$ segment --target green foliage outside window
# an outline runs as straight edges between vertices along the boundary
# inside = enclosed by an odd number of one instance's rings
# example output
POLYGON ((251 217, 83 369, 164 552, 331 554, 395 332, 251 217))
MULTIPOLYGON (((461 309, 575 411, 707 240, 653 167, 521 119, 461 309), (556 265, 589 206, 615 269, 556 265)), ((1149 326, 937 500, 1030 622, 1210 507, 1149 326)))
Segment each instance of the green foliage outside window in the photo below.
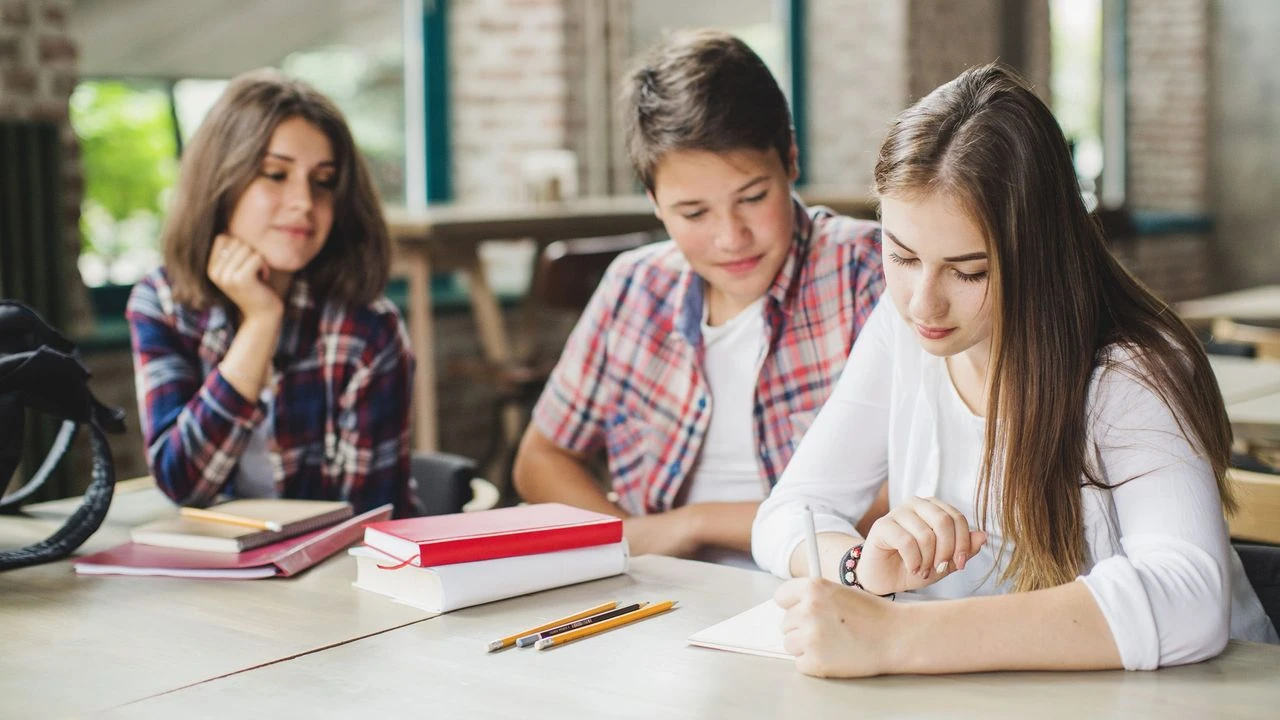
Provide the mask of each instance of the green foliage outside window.
MULTIPOLYGON (((135 254, 153 255, 168 191, 176 179, 177 163, 176 135, 168 93, 164 89, 114 81, 102 82, 89 81, 80 83, 70 99, 70 118, 79 140, 85 184, 81 223, 86 258, 102 264, 103 275, 115 276, 113 266, 135 254)), ((90 284, 99 284, 110 276, 95 282, 85 274, 90 284)))

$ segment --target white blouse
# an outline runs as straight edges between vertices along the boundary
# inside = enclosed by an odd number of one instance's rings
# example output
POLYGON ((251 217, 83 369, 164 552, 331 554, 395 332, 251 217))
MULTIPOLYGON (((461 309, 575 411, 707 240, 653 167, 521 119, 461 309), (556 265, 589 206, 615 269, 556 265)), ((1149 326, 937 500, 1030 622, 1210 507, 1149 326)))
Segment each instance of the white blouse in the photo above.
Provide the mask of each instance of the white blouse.
MULTIPOLYGON (((1123 367, 1096 371, 1089 390, 1089 454, 1105 484, 1123 483, 1112 489, 1082 488, 1088 556, 1082 577, 1107 620, 1127 670, 1201 661, 1218 653, 1228 637, 1277 643, 1276 634, 1230 545, 1211 465, 1196 453, 1157 394, 1126 371, 1138 367, 1118 350, 1112 356, 1123 367)), ((870 506, 883 480, 888 477, 890 503, 894 508, 913 496, 935 496, 958 508, 976 528, 976 494, 985 420, 972 414, 956 392, 944 360, 926 353, 888 299, 880 303, 860 334, 838 384, 756 518, 752 530, 753 555, 760 567, 787 578, 791 553, 803 540, 802 507, 813 507, 818 532, 855 533, 852 526, 870 506)), ((1003 538, 995 518, 987 518, 988 543, 962 570, 914 594, 927 598, 955 598, 1009 592, 997 579, 1008 560, 1010 547, 997 558, 1003 538)))

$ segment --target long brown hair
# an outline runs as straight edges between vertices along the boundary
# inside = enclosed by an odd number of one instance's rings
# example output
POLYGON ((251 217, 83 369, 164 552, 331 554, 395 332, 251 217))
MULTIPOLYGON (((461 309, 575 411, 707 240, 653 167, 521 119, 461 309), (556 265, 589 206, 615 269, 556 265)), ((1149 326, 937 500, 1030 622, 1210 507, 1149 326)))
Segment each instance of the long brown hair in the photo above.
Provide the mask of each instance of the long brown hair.
POLYGON ((375 186, 340 110, 327 97, 307 84, 276 70, 267 68, 245 73, 232 80, 187 146, 161 238, 165 266, 176 301, 199 308, 227 300, 206 275, 213 237, 226 230, 231 214, 244 191, 261 171, 261 164, 276 128, 284 121, 299 116, 324 133, 331 143, 338 178, 333 193, 334 221, 322 250, 303 271, 317 298, 359 304, 369 303, 384 291, 390 268, 390 238, 375 186))
POLYGON ((1122 267, 1107 250, 1100 229, 1083 204, 1065 139, 1051 112, 1018 76, 996 64, 972 68, 928 95, 899 116, 882 146, 875 171, 876 192, 882 196, 918 198, 940 193, 958 200, 983 230, 990 260, 988 300, 994 306, 985 445, 978 492, 979 521, 984 525, 993 504, 1013 552, 1001 578, 1023 591, 1065 584, 1078 575, 1086 559, 1081 484, 1109 488, 1134 478, 1107 485, 1086 457, 1089 434, 1087 404, 1091 377, 1099 365, 1130 374, 1152 389, 1172 412, 1184 434, 1213 469, 1224 508, 1235 509, 1225 478, 1232 434, 1214 375, 1196 337, 1175 313, 1122 267), (1107 349, 1117 344, 1131 352, 1134 364, 1110 363, 1107 349))

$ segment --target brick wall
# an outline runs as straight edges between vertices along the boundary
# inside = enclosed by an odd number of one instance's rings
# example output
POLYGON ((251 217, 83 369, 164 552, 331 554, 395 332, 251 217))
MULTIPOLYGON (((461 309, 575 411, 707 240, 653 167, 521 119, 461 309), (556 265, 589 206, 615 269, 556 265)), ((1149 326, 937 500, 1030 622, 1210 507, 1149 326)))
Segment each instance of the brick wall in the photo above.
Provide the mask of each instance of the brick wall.
POLYGON ((845 187, 869 193, 876 154, 891 120, 907 103, 906 78, 906 8, 903 3, 878 0, 812 0, 808 5, 806 33, 807 91, 807 143, 802 170, 807 183, 845 187))
POLYGON ((79 147, 68 121, 68 99, 77 81, 77 49, 67 31, 67 16, 73 4, 68 0, 0 0, 0 118, 51 121, 59 125, 62 142, 63 215, 68 323, 63 329, 74 333, 87 327, 91 321, 86 292, 76 267, 80 246, 79 213, 83 184, 79 163, 79 147))
MULTIPOLYGON (((1002 32, 1006 14, 1002 0, 972 0, 962 3, 942 3, 931 0, 810 0, 806 25, 808 81, 808 152, 804 167, 807 182, 859 191, 870 187, 875 157, 890 122, 902 109, 970 66, 1002 58, 1002 32)), ((1036 86, 1047 90, 1049 58, 1048 1, 1038 0, 1017 8, 1024 74, 1036 86)))
POLYGON ((507 201, 520 197, 519 163, 524 152, 567 147, 567 92, 565 44, 565 0, 452 0, 449 13, 454 198, 464 201, 507 201))
POLYGON ((1210 292, 1216 281, 1211 243, 1205 235, 1180 233, 1144 237, 1113 244, 1112 251, 1126 268, 1140 279, 1161 298, 1172 303, 1204 296, 1210 292))
MULTIPOLYGON (((1128 0, 1126 21, 1128 80, 1127 206, 1135 212, 1182 213, 1194 214, 1210 212, 1208 189, 1209 156, 1208 151, 1208 43, 1209 33, 1208 0, 1128 0)), ((1127 265, 1165 299, 1172 301, 1202 296, 1217 289, 1219 276, 1212 272, 1214 236, 1206 235, 1161 235, 1138 238, 1133 244, 1117 251, 1127 265)))
POLYGON ((634 186, 632 173, 624 151, 622 123, 617 108, 617 93, 623 74, 628 71, 632 53, 630 18, 632 0, 564 0, 565 16, 565 39, 564 48, 566 83, 565 105, 566 119, 566 147, 575 152, 578 160, 578 186, 583 196, 615 194, 631 192, 634 186))
POLYGON ((1280 283, 1280 157, 1280 43, 1280 5, 1272 0, 1234 0, 1212 4, 1210 103, 1210 200, 1215 217, 1216 240, 1215 255, 1220 271, 1216 274, 1214 290, 1226 291, 1262 284, 1280 283))
POLYGON ((966 68, 996 59, 1001 56, 1000 0, 968 0, 962 3, 941 3, 928 0, 912 0, 908 6, 907 61, 908 69, 906 78, 909 104, 926 95, 939 85, 952 79, 966 68))
POLYGON ((1129 84, 1128 91, 1128 200, 1132 209, 1199 213, 1208 210, 1207 178, 1208 174, 1207 132, 1208 128, 1208 0, 1129 0, 1127 23, 1129 84))

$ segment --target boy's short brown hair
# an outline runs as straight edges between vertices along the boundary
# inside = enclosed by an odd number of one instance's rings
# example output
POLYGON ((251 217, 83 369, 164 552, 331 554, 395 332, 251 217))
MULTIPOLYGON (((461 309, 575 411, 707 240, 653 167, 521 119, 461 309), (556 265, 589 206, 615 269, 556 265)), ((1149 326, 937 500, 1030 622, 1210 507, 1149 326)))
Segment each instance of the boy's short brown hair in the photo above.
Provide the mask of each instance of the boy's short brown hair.
POLYGON ((767 66, 742 40, 718 30, 697 30, 672 33, 646 54, 623 82, 622 103, 626 145, 630 161, 646 188, 653 193, 655 168, 665 154, 674 150, 698 150, 721 152, 744 149, 776 150, 784 167, 791 171, 790 150, 794 138, 788 102, 767 66))
POLYGON ((261 173, 261 164, 277 126, 296 116, 317 127, 330 141, 338 176, 333 195, 333 223, 323 248, 302 273, 317 298, 355 304, 368 304, 384 291, 390 271, 390 238, 375 186, 343 116, 330 99, 306 83, 274 69, 258 69, 233 79, 194 135, 183 156, 180 174, 161 236, 165 267, 177 302, 203 309, 213 302, 229 302, 208 278, 207 267, 214 237, 226 230, 235 207, 247 187, 261 173))

